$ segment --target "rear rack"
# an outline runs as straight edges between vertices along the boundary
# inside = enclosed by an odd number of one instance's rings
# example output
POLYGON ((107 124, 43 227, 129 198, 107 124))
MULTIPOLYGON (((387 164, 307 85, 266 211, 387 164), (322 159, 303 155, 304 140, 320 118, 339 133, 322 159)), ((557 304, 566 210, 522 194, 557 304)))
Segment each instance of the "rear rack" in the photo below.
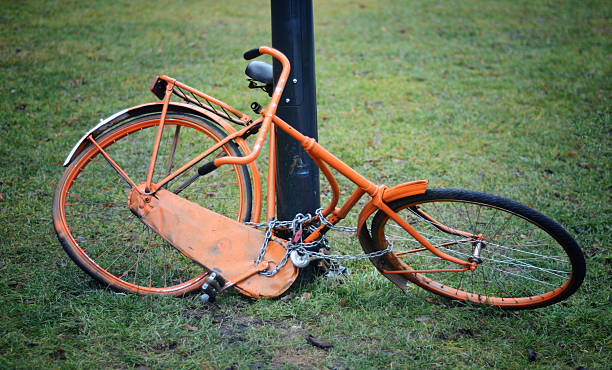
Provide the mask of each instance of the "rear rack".
MULTIPOLYGON (((234 113, 235 117, 230 114, 222 105, 212 102, 201 95, 201 99, 185 85, 177 82, 173 87, 173 94, 189 104, 195 105, 231 122, 243 126, 249 125, 250 121, 244 121, 244 115, 240 118, 238 114, 234 113), (183 85, 184 88, 177 86, 178 84, 183 85)), ((165 96, 166 88, 169 82, 158 75, 150 89, 151 91, 158 99, 163 100, 165 96)))

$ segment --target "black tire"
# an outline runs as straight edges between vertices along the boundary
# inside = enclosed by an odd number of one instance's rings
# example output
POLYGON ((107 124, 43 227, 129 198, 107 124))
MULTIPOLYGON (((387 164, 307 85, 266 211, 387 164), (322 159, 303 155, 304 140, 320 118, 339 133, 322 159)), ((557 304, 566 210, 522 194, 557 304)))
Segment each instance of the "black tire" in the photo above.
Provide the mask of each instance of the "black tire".
MULTIPOLYGON (((418 232, 441 251, 456 258, 466 261, 471 258, 478 242, 476 238, 460 234, 457 230, 475 235, 482 234, 480 260, 475 271, 457 272, 401 273, 405 278, 423 288, 448 298, 498 306, 510 309, 526 309, 546 306, 564 300, 576 291, 583 281, 586 271, 584 256, 574 239, 560 226, 549 218, 519 203, 499 197, 479 192, 451 189, 429 189, 424 194, 397 199, 388 205, 403 217, 418 232)), ((423 246, 379 209, 373 220, 371 230, 375 248, 381 250, 387 248, 388 240, 393 243, 393 252, 384 256, 385 263, 396 271, 458 269, 463 267, 433 255, 429 250, 413 251, 423 246), (398 255, 401 250, 413 250, 409 254, 398 255)))
MULTIPOLYGON (((200 287, 206 274, 203 268, 183 255, 138 220, 127 207, 127 197, 130 187, 112 168, 94 145, 90 143, 70 164, 58 183, 53 200, 53 216, 56 233, 66 252, 77 265, 94 278, 117 290, 137 293, 179 295, 200 287)), ((249 222, 251 215, 252 190, 247 165, 227 165, 201 177, 182 191, 181 196, 233 219, 249 222)), ((155 170, 154 182, 161 180, 168 172, 168 168, 176 169, 227 135, 214 123, 198 116, 170 111, 167 116, 155 170)), ((95 140, 136 184, 145 181, 160 117, 158 112, 125 120, 95 140)), ((173 191, 195 173, 198 167, 219 155, 242 156, 235 142, 228 143, 167 184, 167 189, 173 191)))

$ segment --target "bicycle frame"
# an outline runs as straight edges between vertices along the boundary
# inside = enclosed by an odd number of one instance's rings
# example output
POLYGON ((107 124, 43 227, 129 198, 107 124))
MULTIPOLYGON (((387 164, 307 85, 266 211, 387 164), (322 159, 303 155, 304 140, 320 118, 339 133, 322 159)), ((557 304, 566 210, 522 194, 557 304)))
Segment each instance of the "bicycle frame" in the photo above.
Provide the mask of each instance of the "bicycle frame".
MULTIPOLYGON (((269 220, 275 217, 276 200, 275 127, 281 129, 301 144, 320 169, 331 186, 333 197, 322 213, 333 225, 339 223, 366 193, 371 197, 359 216, 360 226, 377 208, 385 213, 424 247, 398 254, 412 253, 426 249, 436 256, 459 265, 457 269, 425 270, 380 270, 385 274, 410 274, 436 272, 461 272, 476 269, 476 263, 462 260, 449 255, 439 250, 420 234, 408 223, 388 206, 387 202, 399 197, 424 193, 427 185, 427 180, 411 182, 391 188, 373 183, 324 148, 314 139, 302 134, 275 114, 281 96, 290 71, 289 61, 282 53, 270 47, 262 47, 250 51, 250 59, 266 53, 282 63, 282 70, 270 102, 262 111, 260 116, 253 121, 249 116, 221 101, 165 75, 158 78, 167 83, 163 100, 163 107, 145 183, 143 196, 153 195, 156 191, 230 141, 242 137, 260 125, 259 130, 252 150, 241 157, 227 156, 217 158, 212 162, 216 168, 225 165, 245 165, 257 160, 269 132, 269 145, 267 185, 266 219, 269 220), (234 115, 246 126, 240 130, 233 132, 158 182, 153 184, 153 174, 169 104, 175 87, 190 92, 234 115), (338 209, 339 185, 329 167, 336 170, 356 185, 355 190, 338 209)), ((119 168, 90 135, 89 139, 93 142, 115 170, 135 189, 137 185, 126 173, 119 168)), ((324 222, 306 238, 304 242, 314 241, 330 229, 324 222)), ((477 241, 479 236, 455 230, 434 220, 429 219, 441 227, 477 241)), ((252 221, 258 222, 261 211, 260 197, 256 197, 252 221)), ((258 181, 254 192, 261 193, 258 181)))

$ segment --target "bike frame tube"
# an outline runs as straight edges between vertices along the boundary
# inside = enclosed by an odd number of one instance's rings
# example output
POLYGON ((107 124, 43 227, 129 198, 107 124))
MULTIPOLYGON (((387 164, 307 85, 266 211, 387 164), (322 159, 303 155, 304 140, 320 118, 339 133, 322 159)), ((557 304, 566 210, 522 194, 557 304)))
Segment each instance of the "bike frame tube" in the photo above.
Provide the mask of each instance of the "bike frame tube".
POLYGON ((376 205, 392 219, 405 230, 422 245, 430 251, 435 255, 439 257, 459 265, 467 266, 471 266, 475 267, 475 263, 470 262, 459 259, 442 252, 434 247, 431 243, 424 238, 406 221, 383 202, 379 202, 381 203, 376 205))
POLYGON ((152 193, 152 181, 154 169, 157 157, 158 151, 162 136, 165 119, 166 115, 167 115, 168 107, 174 86, 174 80, 171 80, 166 87, 166 91, 161 114, 160 123, 158 127, 156 138, 149 167, 145 184, 145 193, 152 193))
POLYGON ((276 195, 276 163, 275 159, 276 155, 276 141, 275 130, 271 126, 270 131, 269 147, 268 166, 267 201, 267 205, 266 220, 268 221, 275 217, 276 195))
POLYGON ((376 194, 378 186, 368 180, 342 161, 325 149, 313 139, 302 134, 280 118, 274 115, 274 123, 276 125, 303 145, 306 151, 311 157, 319 159, 338 171, 343 175, 372 196, 376 194))
POLYGON ((480 236, 473 234, 464 232, 447 226, 443 224, 436 220, 424 211, 417 209, 416 211, 412 211, 418 213, 422 217, 431 222, 435 227, 439 227, 443 231, 447 233, 466 237, 471 238, 477 238, 480 236))
MULTIPOLYGON (((327 208, 333 205, 335 209, 332 214, 329 221, 333 224, 335 224, 345 218, 348 213, 361 198, 365 194, 365 190, 361 188, 357 187, 350 197, 348 198, 340 209, 336 208, 335 207, 335 203, 337 203, 338 193, 332 186, 333 197, 332 200, 327 208), (334 199, 337 201, 334 203, 334 199)), ((323 222, 319 227, 306 238, 304 240, 306 243, 314 241, 327 232, 328 226, 323 222)), ((323 213, 324 217, 328 216, 324 213, 323 213)), ((314 162, 318 164, 316 160, 314 162)))
MULTIPOLYGON (((229 135, 197 156, 177 170, 159 182, 153 185, 154 189, 157 190, 176 177, 193 166, 207 156, 229 142, 243 135, 253 126, 261 122, 261 118, 255 121, 250 125, 240 130, 229 135)), ((249 158, 243 163, 230 163, 233 164, 247 164, 254 161, 260 152, 255 153, 253 152, 244 157, 230 157, 233 158, 249 158)), ((218 158, 219 159, 227 158, 228 157, 218 158)), ((217 164, 217 160, 215 160, 215 164, 217 164)), ((262 138, 262 140, 266 138, 262 138)))

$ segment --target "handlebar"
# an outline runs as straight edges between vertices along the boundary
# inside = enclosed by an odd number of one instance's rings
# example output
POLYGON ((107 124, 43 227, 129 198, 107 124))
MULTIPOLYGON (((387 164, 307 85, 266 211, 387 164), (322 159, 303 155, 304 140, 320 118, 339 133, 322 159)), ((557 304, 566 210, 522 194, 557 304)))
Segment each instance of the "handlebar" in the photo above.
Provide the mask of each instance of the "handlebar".
POLYGON ((243 56, 245 60, 250 60, 259 57, 261 54, 258 47, 245 52, 243 56))
POLYGON ((257 158, 262 147, 263 142, 267 133, 270 128, 272 119, 276 112, 279 102, 290 72, 290 63, 287 57, 281 52, 271 47, 261 46, 262 47, 252 49, 244 53, 243 57, 247 60, 253 59, 263 54, 267 54, 278 60, 282 66, 282 70, 275 87, 269 104, 262 110, 261 114, 264 118, 261 127, 254 144, 251 154, 244 157, 231 156, 229 157, 221 157, 214 160, 214 165, 217 167, 224 164, 246 164, 251 162, 257 158))

